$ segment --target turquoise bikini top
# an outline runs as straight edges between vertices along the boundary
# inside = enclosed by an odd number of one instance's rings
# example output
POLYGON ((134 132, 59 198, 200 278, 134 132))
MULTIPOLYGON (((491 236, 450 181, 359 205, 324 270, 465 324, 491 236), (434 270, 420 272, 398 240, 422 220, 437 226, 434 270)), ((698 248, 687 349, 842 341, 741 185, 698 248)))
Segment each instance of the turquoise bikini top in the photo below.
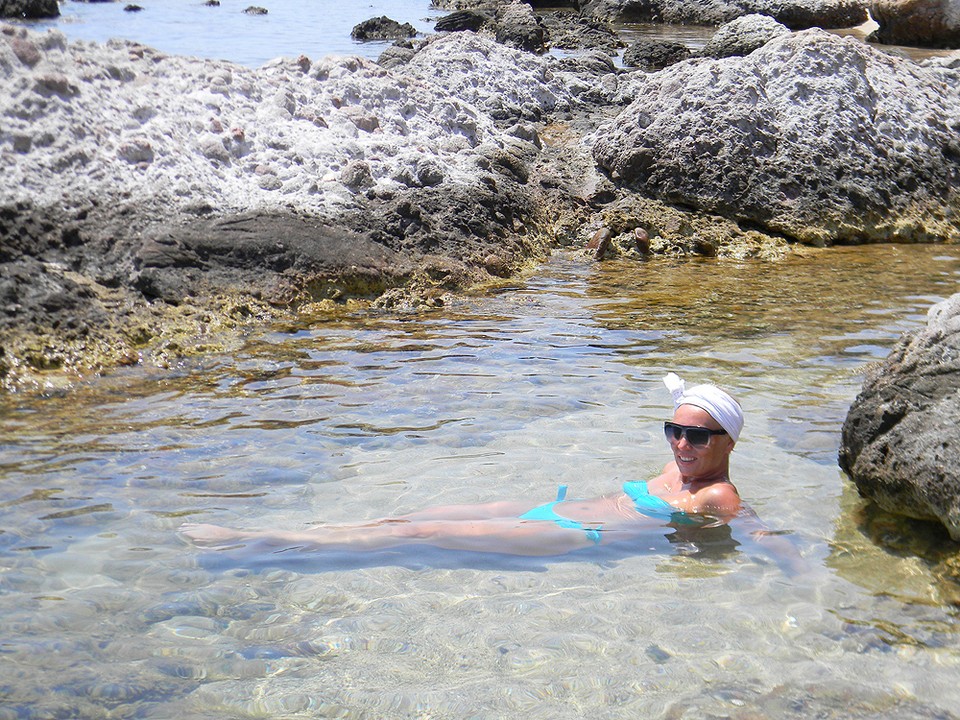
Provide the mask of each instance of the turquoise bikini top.
POLYGON ((637 511, 642 514, 649 516, 677 520, 679 516, 683 517, 687 514, 679 510, 660 497, 650 494, 646 482, 641 481, 635 482, 625 482, 622 487, 623 491, 631 498, 637 511))

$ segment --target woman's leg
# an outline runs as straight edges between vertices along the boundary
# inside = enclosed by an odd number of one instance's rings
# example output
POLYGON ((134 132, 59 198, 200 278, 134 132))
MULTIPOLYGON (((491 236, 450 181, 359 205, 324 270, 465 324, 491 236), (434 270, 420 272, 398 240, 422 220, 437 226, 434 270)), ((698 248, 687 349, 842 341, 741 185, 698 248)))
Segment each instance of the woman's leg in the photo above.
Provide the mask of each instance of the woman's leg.
MULTIPOLYGON (((349 544, 386 541, 404 534, 392 526, 396 524, 414 524, 435 521, 469 521, 499 519, 515 519, 532 507, 528 502, 500 501, 489 503, 438 506, 399 516, 377 519, 358 524, 323 525, 301 531, 243 531, 210 524, 185 523, 179 531, 198 545, 224 545, 243 540, 272 538, 282 542, 305 542, 333 544, 349 544)), ((417 526, 404 529, 416 535, 417 526)))
POLYGON ((221 546, 252 543, 272 548, 313 550, 338 549, 353 551, 372 551, 412 544, 426 544, 443 549, 539 556, 560 554, 595 544, 582 530, 561 528, 549 521, 522 521, 513 517, 467 520, 393 519, 361 526, 323 526, 303 531, 239 531, 212 525, 188 524, 181 527, 181 532, 195 543, 206 546, 221 546))

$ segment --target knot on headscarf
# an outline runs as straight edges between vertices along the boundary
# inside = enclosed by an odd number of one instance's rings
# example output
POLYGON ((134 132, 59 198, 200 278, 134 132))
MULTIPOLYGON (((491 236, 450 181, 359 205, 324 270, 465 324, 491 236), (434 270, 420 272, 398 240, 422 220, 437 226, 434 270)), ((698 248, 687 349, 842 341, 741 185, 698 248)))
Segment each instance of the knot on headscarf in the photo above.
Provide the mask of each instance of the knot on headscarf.
POLYGON ((688 404, 701 408, 710 414, 729 435, 733 440, 737 441, 743 426, 744 419, 742 410, 738 402, 729 394, 712 384, 700 384, 686 390, 685 381, 676 374, 671 372, 664 377, 663 381, 673 398, 675 409, 681 405, 688 404))

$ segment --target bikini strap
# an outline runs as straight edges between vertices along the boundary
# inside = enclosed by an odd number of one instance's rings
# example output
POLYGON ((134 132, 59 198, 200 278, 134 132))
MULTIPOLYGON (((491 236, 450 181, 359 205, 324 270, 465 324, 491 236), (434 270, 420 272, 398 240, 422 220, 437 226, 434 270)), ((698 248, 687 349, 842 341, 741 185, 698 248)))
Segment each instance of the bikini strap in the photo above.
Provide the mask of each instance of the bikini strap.
POLYGON ((567 485, 559 485, 558 487, 557 498, 556 502, 561 502, 565 499, 568 487, 567 485))

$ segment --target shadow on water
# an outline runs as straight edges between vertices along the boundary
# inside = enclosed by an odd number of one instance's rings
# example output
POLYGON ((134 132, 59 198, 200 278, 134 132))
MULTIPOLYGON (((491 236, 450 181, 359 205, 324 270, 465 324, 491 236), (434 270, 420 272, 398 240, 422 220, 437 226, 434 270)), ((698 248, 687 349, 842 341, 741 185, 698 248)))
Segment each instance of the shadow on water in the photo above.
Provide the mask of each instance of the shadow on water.
POLYGON ((888 513, 872 502, 861 498, 852 482, 846 482, 841 502, 844 511, 838 517, 826 564, 842 577, 876 594, 891 596, 910 603, 951 604, 960 608, 960 544, 952 539, 944 527, 938 523, 913 519, 888 513))

